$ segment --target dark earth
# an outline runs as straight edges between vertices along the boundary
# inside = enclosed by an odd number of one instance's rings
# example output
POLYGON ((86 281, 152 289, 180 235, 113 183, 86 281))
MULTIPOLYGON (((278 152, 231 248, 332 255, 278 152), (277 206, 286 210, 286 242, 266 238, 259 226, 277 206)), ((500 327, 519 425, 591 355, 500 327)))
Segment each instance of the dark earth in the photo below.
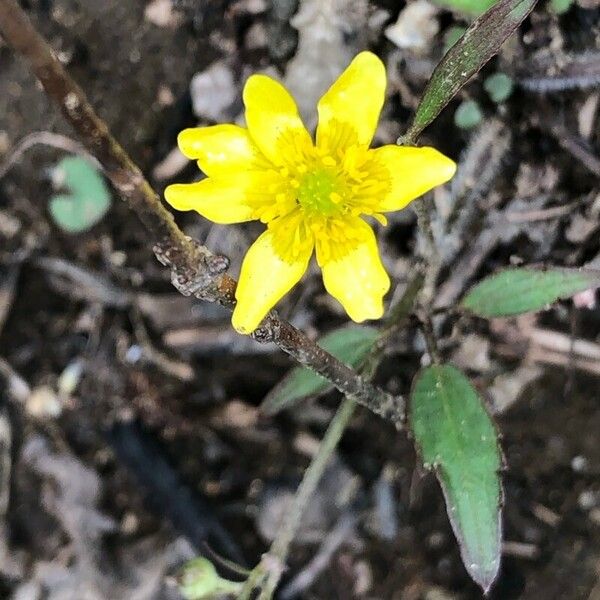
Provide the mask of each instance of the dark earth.
MULTIPOLYGON (((153 242, 117 195, 107 216, 89 231, 75 236, 58 229, 46 209, 53 193, 50 172, 65 151, 42 143, 26 150, 0 178, 0 408, 2 412, 0 510, 0 597, 14 599, 178 598, 173 580, 184 561, 197 553, 211 557, 225 577, 240 579, 217 555, 252 568, 267 549, 281 503, 295 489, 340 399, 334 392, 268 419, 256 410, 262 400, 292 364, 278 351, 233 334, 225 310, 179 296, 151 251, 153 242), (66 368, 77 379, 73 388, 64 382, 66 368)), ((600 307, 597 294, 585 305, 569 301, 532 318, 490 323, 462 319, 448 323, 442 352, 468 370, 479 389, 512 376, 512 393, 487 398, 496 416, 505 458, 505 550, 500 578, 489 597, 500 599, 600 599, 600 354, 600 307), (535 343, 532 331, 542 330, 591 343, 586 356, 535 343), (487 365, 465 359, 468 339, 486 347, 487 365)), ((491 224, 484 216, 516 199, 518 231, 486 249, 467 283, 513 262, 600 266, 600 220, 598 87, 600 80, 600 9, 583 1, 559 17, 541 3, 503 50, 425 132, 425 140, 456 160, 478 180, 486 160, 466 155, 479 132, 457 128, 452 115, 463 98, 478 99, 486 123, 499 123, 512 141, 475 199, 481 208, 440 282, 462 267, 472 241, 491 224), (494 105, 481 86, 486 75, 502 69, 518 82, 510 99, 494 105), (570 60, 580 65, 578 82, 540 93, 540 89, 569 69, 570 60)), ((298 33, 276 14, 293 4, 219 0, 168 0, 169 23, 152 22, 144 1, 30 0, 21 3, 115 135, 160 191, 171 181, 190 181, 197 173, 192 165, 157 179, 155 169, 174 148, 177 131, 207 120, 194 115, 189 89, 192 76, 223 57, 234 75, 237 99, 224 120, 236 119, 243 80, 251 72, 271 65, 283 70, 295 51, 298 33)), ((328 535, 350 519, 353 525, 301 599, 470 599, 482 596, 463 568, 436 480, 418 467, 410 439, 362 408, 346 432, 307 519, 311 522, 294 545, 283 587, 311 561, 328 535), (344 485, 350 498, 336 498, 344 485)), ((26 134, 43 131, 75 136, 20 59, 0 40, 0 172, 26 134)), ((371 3, 369 13, 388 11, 367 40, 403 83, 391 91, 379 136, 387 144, 403 131, 427 80, 419 71, 430 69, 442 56, 444 32, 461 18, 443 9, 439 15, 440 29, 420 56, 401 55, 382 30, 395 21, 403 2, 371 3)), ((344 322, 343 314, 326 296, 315 269, 282 305, 281 313, 314 337, 344 322)), ((390 391, 407 393, 425 349, 411 325, 390 348, 376 380, 390 391)), ((234 277, 244 252, 260 227, 214 227, 189 213, 176 217, 186 231, 231 258, 234 277)), ((388 268, 402 285, 417 241, 414 216, 406 209, 380 234, 388 268)), ((499 134, 486 151, 493 157, 499 134)))

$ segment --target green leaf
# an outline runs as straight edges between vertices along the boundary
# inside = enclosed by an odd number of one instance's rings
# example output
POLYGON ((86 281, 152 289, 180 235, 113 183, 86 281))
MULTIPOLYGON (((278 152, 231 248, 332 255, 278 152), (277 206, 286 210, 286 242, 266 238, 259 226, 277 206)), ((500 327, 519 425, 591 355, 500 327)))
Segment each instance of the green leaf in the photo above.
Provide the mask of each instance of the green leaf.
POLYGON ((434 71, 426 87, 410 128, 403 139, 403 143, 414 143, 420 134, 437 116, 448 103, 467 82, 476 73, 497 53, 504 42, 516 29, 534 7, 536 0, 500 0, 470 26, 460 40, 444 56, 434 71))
POLYGON ((413 385, 410 406, 410 424, 425 467, 434 470, 442 487, 451 524, 460 546, 462 560, 471 577, 487 592, 497 577, 501 553, 501 515, 502 493, 499 475, 501 459, 496 430, 479 397, 466 377, 455 367, 448 365, 435 365, 423 369, 417 376, 413 385))
POLYGON ((68 193, 53 196, 50 200, 49 208, 52 218, 59 227, 69 233, 79 233, 89 229, 101 220, 108 210, 110 206, 111 197, 102 177, 91 163, 81 157, 66 157, 59 162, 53 171, 53 178, 56 186, 66 189, 68 193))
POLYGON ((486 278, 470 290, 462 301, 461 307, 481 317, 498 317, 515 315, 545 309, 559 299, 570 297, 576 293, 600 286, 600 271, 560 268, 549 268, 545 270, 529 267, 509 268, 486 278))
POLYGON ((514 83, 511 77, 502 72, 498 72, 489 76, 484 83, 484 88, 493 102, 498 103, 504 102, 512 93, 514 87, 514 83))
POLYGON ((473 100, 465 100, 458 107, 454 115, 454 121, 456 126, 462 129, 470 129, 479 125, 483 119, 483 115, 478 103, 473 100))
MULTIPOLYGON (((285 408, 288 408, 303 399, 320 394, 333 388, 329 381, 307 369, 302 367, 295 367, 284 378, 265 398, 261 406, 261 411, 268 415, 273 415, 285 408)), ((331 332, 321 338, 317 343, 321 347, 346 364, 355 368, 361 365, 377 339, 379 334, 375 328, 355 325, 347 325, 331 332)))
POLYGON ((436 4, 467 15, 477 16, 483 13, 491 7, 497 0, 435 0, 436 4))

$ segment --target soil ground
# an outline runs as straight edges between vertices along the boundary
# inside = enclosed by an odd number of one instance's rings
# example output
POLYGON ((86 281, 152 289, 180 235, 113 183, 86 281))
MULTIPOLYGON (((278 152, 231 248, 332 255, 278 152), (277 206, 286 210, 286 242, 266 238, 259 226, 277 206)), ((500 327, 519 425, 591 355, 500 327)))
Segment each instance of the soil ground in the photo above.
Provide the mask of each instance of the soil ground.
MULTIPOLYGON (((5 465, 9 470, 9 503, 0 515, 0 598, 177 598, 169 577, 192 554, 216 552, 251 567, 265 550, 283 504, 295 488, 340 398, 333 393, 272 418, 261 417, 256 407, 291 365, 281 353, 232 334, 225 311, 178 296, 153 256, 147 235, 127 207, 116 198, 108 215, 89 232, 70 236, 52 222, 46 206, 53 192, 49 172, 64 152, 41 144, 27 151, 0 181, 0 391, 5 465), (63 273, 41 258, 61 259, 93 275, 92 282, 73 270, 63 273), (74 390, 64 379, 75 377, 74 390)), ((174 2, 168 25, 152 23, 145 1, 37 0, 22 3, 116 136, 157 187, 195 177, 191 167, 159 181, 152 173, 174 147, 177 131, 197 123, 188 89, 193 75, 225 56, 237 80, 257 68, 284 67, 294 54, 295 32, 249 2, 174 2)), ((599 599, 600 595, 600 383, 597 369, 541 364, 529 384, 515 377, 516 396, 497 416, 506 461, 504 526, 506 545, 501 576, 490 597, 500 599, 599 599)), ((419 470, 410 441, 374 415, 360 409, 346 433, 291 558, 284 586, 312 560, 321 542, 347 518, 355 519, 348 535, 302 598, 467 599, 482 597, 464 571, 436 481, 419 470), (340 506, 337 494, 345 485, 353 498, 340 506)), ((573 209, 549 220, 536 221, 486 255, 476 275, 483 275, 517 257, 525 261, 582 266, 600 253, 592 206, 598 199, 598 178, 549 132, 552 124, 577 132, 583 108, 597 92, 592 85, 538 95, 521 85, 500 109, 487 98, 480 82, 471 83, 464 95, 479 100, 488 119, 500 119, 513 141, 485 198, 523 196, 522 212, 572 205, 573 209), (570 235, 576 220, 591 222, 590 234, 570 235)), ((0 42, 0 165, 27 134, 39 131, 73 134, 18 58, 0 42)), ((532 68, 530 57, 541 48, 559 45, 565 54, 598 54, 598 8, 575 5, 559 19, 541 5, 523 27, 512 74, 532 68)), ((491 365, 471 373, 481 388, 498 377, 522 372, 532 323, 515 322, 516 341, 481 323, 458 324, 447 352, 457 352, 456 336, 473 333, 490 342, 491 365)), ((343 315, 327 300, 315 270, 281 309, 312 335, 344 322, 343 315)), ((388 141, 401 132, 411 111, 405 100, 420 93, 419 64, 439 59, 440 31, 424 56, 400 60, 409 91, 391 96, 380 138, 388 141)), ((593 302, 589 309, 566 304, 537 318, 534 326, 600 344, 600 308, 593 302)), ((207 225, 189 214, 177 218, 187 231, 231 257, 233 274, 257 229, 246 225, 237 232, 207 225)), ((423 352, 410 331, 388 355, 377 380, 393 391, 406 392, 423 352)), ((382 235, 387 264, 400 281, 416 242, 413 215, 403 214, 382 235)), ((457 129, 452 121, 453 104, 427 133, 427 140, 458 160, 477 134, 457 129)), ((369 43, 384 57, 398 51, 383 37, 381 25, 369 43)), ((585 152, 600 153, 598 117, 594 114, 585 152)), ((386 24, 394 21, 400 7, 383 1, 369 10, 388 9, 386 24)), ((441 12, 442 31, 454 22, 450 12, 441 12)), ((233 119, 240 106, 229 107, 233 119)))

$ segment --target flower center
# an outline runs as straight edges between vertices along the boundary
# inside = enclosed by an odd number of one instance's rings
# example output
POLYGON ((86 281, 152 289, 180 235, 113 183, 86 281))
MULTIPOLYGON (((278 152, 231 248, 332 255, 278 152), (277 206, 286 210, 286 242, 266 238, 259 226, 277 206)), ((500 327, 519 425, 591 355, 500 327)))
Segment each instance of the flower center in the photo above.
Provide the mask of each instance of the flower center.
POLYGON ((326 216, 330 216, 336 213, 340 212, 343 198, 343 189, 335 174, 329 170, 324 168, 321 168, 307 172, 301 179, 297 191, 297 199, 300 205, 306 212, 317 213, 326 216))

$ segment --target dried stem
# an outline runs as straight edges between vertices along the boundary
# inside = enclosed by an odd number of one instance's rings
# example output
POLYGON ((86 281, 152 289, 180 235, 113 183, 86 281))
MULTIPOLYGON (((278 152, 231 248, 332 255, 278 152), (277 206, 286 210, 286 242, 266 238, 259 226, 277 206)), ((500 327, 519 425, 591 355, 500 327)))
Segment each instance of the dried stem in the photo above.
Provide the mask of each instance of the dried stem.
MULTIPOLYGON (((136 213, 147 229, 159 242, 154 249, 160 261, 171 268, 173 284, 185 295, 193 295, 204 300, 217 302, 231 309, 235 304, 236 281, 227 275, 228 259, 214 255, 207 249, 185 235, 179 228, 137 166, 110 133, 107 126, 94 111, 83 92, 71 78, 57 59, 48 44, 37 31, 15 0, 0 0, 0 31, 5 41, 25 58, 50 98, 57 103, 90 154, 97 159, 107 176, 121 196, 136 213)), ((319 347, 302 333, 272 312, 253 336, 260 342, 273 342, 300 363, 330 380, 340 391, 384 417, 392 419, 399 428, 403 426, 403 406, 397 399, 379 389, 319 347)))
POLYGON ((440 357, 433 325, 431 318, 437 282, 441 267, 441 257, 435 239, 431 223, 431 205, 424 199, 413 204, 417 217, 418 228, 425 239, 424 257, 425 261, 425 269, 424 284, 420 296, 420 305, 423 313, 420 319, 422 328, 429 354, 433 362, 440 363, 440 357))
MULTIPOLYGON (((431 215, 432 211, 432 205, 429 199, 426 197, 411 204, 417 216, 417 224, 424 241, 424 248, 425 268, 424 281, 420 296, 420 304, 425 312, 425 317, 421 319, 422 328, 426 341, 428 352, 434 362, 439 362, 439 352, 431 318, 437 281, 442 265, 442 261, 433 231, 431 215)), ((405 135, 398 139, 397 143, 401 145, 415 145, 420 132, 411 127, 405 135)))
POLYGON ((587 146, 585 141, 579 138, 561 125, 554 125, 550 127, 550 132, 558 142, 560 146, 571 154, 575 158, 581 162, 587 169, 597 177, 600 177, 600 160, 587 146))
POLYGON ((77 132, 85 147, 100 163, 114 186, 141 218, 148 229, 159 239, 168 238, 175 245, 186 249, 190 257, 194 256, 194 249, 187 238, 176 225, 172 216, 161 204, 159 197, 151 188, 139 169, 131 160, 124 150, 109 133, 106 125, 96 114, 82 91, 69 76, 47 43, 36 30, 26 15, 15 0, 0 0, 0 30, 6 42, 26 58, 32 71, 39 79, 46 92, 60 107, 65 116, 77 132))
MULTIPOLYGON (((422 328, 429 354, 434 362, 441 361, 431 317, 432 314, 437 281, 442 265, 442 261, 433 231, 432 222, 432 205, 429 199, 426 197, 413 203, 412 206, 417 216, 417 224, 424 241, 425 272, 423 285, 420 295, 420 304, 424 312, 421 319, 422 328)), ((405 135, 398 139, 397 143, 401 145, 414 145, 420 132, 411 127, 405 135)))
POLYGON ((250 591, 249 586, 260 588, 259 600, 270 600, 278 584, 284 569, 291 544, 297 533, 304 512, 340 439, 356 408, 356 403, 347 397, 341 404, 329 425, 316 454, 305 472, 301 483, 295 495, 289 512, 268 552, 263 557, 257 568, 259 581, 248 581, 248 586, 243 591, 243 595, 250 591))
POLYGON ((426 247, 426 251, 429 255, 433 255, 437 253, 437 249, 432 227, 431 222, 431 206, 426 199, 422 199, 413 203, 412 205, 417 217, 417 223, 425 239, 426 247))
POLYGON ((428 352, 433 363, 437 364, 441 364, 441 358, 439 352, 431 318, 429 313, 427 312, 419 315, 421 327, 428 352))
POLYGON ((27 150, 37 145, 44 145, 53 147, 74 154, 80 154, 92 162, 97 163, 94 157, 88 153, 82 145, 66 136, 47 131, 39 131, 27 135, 12 149, 10 155, 4 162, 0 164, 0 179, 2 179, 9 171, 21 158, 27 150))

